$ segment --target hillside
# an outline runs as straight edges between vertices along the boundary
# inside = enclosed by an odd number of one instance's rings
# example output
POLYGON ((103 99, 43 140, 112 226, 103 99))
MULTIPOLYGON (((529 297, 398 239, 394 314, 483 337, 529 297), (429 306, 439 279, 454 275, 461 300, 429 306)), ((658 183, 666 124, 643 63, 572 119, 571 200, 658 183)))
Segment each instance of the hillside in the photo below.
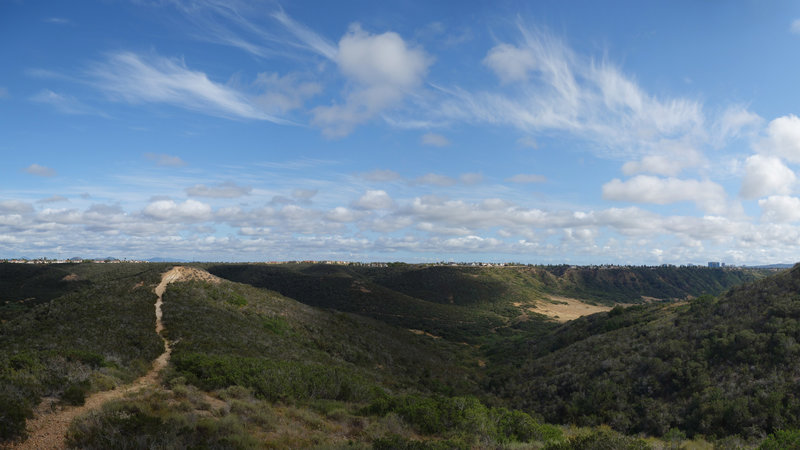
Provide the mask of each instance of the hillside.
POLYGON ((800 400, 796 395, 800 370, 797 358, 800 354, 800 265, 792 270, 732 289, 719 297, 703 296, 685 303, 638 306, 582 318, 563 325, 544 339, 538 336, 520 340, 504 348, 496 347, 492 353, 492 380, 487 387, 516 407, 539 412, 550 422, 591 425, 607 424, 623 432, 662 435, 674 427, 690 435, 725 436, 736 434, 753 437, 763 436, 778 429, 800 427, 800 400))
POLYGON ((276 291, 305 304, 368 316, 392 325, 420 330, 452 341, 478 344, 497 338, 498 333, 504 336, 525 331, 542 332, 552 328, 547 306, 566 302, 558 297, 573 297, 592 305, 613 305, 619 303, 642 303, 647 301, 684 299, 704 294, 717 294, 734 285, 763 277, 767 271, 736 269, 710 269, 695 267, 662 267, 596 268, 561 266, 522 266, 500 267, 439 266, 396 264, 378 268, 313 264, 259 265, 255 264, 206 265, 209 272, 226 279, 276 291))
MULTIPOLYGON (((276 448, 584 448, 592 443, 610 448, 647 448, 645 441, 612 430, 656 436, 705 436, 728 439, 733 435, 747 435, 751 446, 770 432, 795 426, 800 407, 793 397, 800 313, 794 302, 800 285, 798 269, 763 279, 764 272, 691 268, 470 267, 396 265, 381 267, 317 265, 194 264, 215 274, 173 279, 163 294, 163 334, 171 347, 171 358, 158 387, 144 389, 110 402, 72 422, 65 442, 72 448, 276 448), (607 312, 560 323, 538 312, 578 299, 600 305, 626 301, 607 312), (703 294, 742 280, 751 280, 717 298, 703 294), (591 425, 583 430, 549 423, 591 425), (669 295, 653 295, 660 285, 669 295), (649 297, 687 301, 655 301, 649 297)), ((25 437, 25 422, 43 398, 51 409, 69 408, 94 392, 123 387, 145 372, 164 347, 154 329, 154 289, 172 264, 69 264, 26 268, 0 266, 0 278, 18 300, 0 330, 0 440, 25 437)))

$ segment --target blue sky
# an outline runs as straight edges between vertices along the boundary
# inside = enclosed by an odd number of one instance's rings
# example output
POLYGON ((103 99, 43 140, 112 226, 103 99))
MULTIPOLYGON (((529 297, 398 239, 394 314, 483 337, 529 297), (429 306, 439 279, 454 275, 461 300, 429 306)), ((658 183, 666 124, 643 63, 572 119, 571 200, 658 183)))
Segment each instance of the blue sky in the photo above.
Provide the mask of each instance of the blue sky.
POLYGON ((100 1, 61 2, 0 0, 0 257, 166 257, 197 260, 242 261, 325 259, 365 261, 517 261, 529 263, 701 264, 714 259, 737 265, 795 261, 800 250, 800 194, 796 172, 800 166, 800 4, 793 2, 621 2, 332 2, 100 1))

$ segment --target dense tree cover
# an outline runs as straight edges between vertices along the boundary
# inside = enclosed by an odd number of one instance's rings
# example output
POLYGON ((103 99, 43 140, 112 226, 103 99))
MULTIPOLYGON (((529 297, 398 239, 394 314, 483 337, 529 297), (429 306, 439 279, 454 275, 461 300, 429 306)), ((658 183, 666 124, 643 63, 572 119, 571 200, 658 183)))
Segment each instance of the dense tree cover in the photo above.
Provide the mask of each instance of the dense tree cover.
POLYGON ((660 436, 675 426, 690 435, 725 436, 731 435, 760 436, 783 428, 800 426, 800 399, 796 395, 800 369, 797 358, 800 353, 800 266, 790 271, 733 289, 718 298, 703 296, 686 304, 660 304, 613 310, 609 313, 586 317, 566 324, 545 339, 520 340, 496 357, 492 380, 487 387, 517 407, 542 413, 548 421, 589 425, 607 424, 626 433, 644 433, 660 436))

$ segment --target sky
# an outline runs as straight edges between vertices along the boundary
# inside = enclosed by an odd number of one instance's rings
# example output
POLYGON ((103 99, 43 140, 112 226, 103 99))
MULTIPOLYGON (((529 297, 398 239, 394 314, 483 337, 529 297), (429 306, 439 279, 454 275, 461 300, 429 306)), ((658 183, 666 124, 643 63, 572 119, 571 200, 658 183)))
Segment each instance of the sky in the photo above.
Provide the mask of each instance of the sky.
POLYGON ((537 264, 760 264, 797 261, 800 249, 800 3, 792 1, 495 1, 312 1, 162 0, 0 1, 0 258, 114 257, 121 259, 166 258, 205 261, 333 260, 430 262, 443 261, 519 262, 537 264))

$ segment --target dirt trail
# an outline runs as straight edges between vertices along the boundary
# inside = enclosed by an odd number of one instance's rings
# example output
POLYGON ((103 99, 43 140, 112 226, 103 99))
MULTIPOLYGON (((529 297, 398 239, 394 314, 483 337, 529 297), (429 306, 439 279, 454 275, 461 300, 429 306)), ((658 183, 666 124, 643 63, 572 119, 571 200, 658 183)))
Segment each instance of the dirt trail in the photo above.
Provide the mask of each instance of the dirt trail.
POLYGON ((130 384, 108 391, 99 392, 87 397, 84 405, 79 407, 70 407, 66 406, 60 409, 56 403, 57 399, 45 399, 36 409, 34 419, 28 421, 27 426, 29 438, 25 441, 9 448, 14 449, 66 449, 64 441, 69 424, 79 415, 98 408, 108 401, 121 398, 144 387, 157 385, 157 378, 161 371, 168 363, 171 351, 169 343, 161 334, 164 328, 162 322, 162 313, 163 295, 169 283, 178 281, 201 280, 217 283, 220 279, 207 272, 192 268, 177 266, 162 275, 162 279, 159 285, 154 290, 157 296, 155 305, 156 325, 155 330, 163 340, 165 350, 153 363, 152 367, 147 373, 130 384))

